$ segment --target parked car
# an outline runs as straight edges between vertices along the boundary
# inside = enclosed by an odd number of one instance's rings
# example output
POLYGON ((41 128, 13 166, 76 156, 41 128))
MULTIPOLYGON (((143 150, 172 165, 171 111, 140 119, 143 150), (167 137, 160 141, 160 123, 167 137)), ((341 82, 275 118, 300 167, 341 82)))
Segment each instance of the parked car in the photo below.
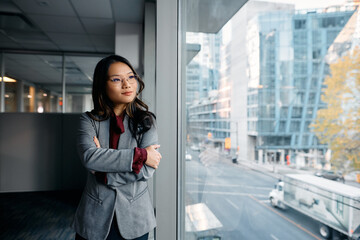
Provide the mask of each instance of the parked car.
POLYGON ((197 146, 193 145, 192 147, 191 145, 191 150, 196 151, 200 151, 200 148, 197 146))
POLYGON ((187 153, 185 155, 185 160, 188 161, 192 160, 192 158, 191 154, 187 153))
POLYGON ((315 172, 315 174, 313 175, 320 177, 335 181, 341 182, 344 183, 345 181, 344 176, 343 178, 342 174, 334 172, 335 171, 327 171, 323 170, 321 171, 315 172))

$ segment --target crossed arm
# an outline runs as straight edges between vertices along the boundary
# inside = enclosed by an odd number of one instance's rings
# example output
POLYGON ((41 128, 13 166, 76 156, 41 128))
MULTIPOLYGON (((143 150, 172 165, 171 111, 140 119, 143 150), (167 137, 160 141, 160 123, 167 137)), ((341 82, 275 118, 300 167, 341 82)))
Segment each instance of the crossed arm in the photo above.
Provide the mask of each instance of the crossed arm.
MULTIPOLYGON (((161 154, 157 151, 156 150, 161 146, 156 144, 155 144, 147 147, 145 149, 147 152, 147 158, 145 162, 145 163, 141 169, 139 174, 135 174, 134 172, 128 172, 108 173, 104 173, 107 177, 107 185, 114 186, 116 186, 126 184, 131 182, 140 181, 145 181, 150 178, 151 178, 154 172, 154 169, 157 169, 159 165, 161 157, 161 154)), ((97 148, 101 148, 100 144, 97 138, 95 137, 94 136, 94 141, 96 145, 97 148)), ((92 173, 95 174, 94 170, 92 173)))
MULTIPOLYGON (((151 145, 145 148, 145 149, 147 152, 147 159, 145 162, 146 165, 153 168, 157 169, 160 162, 161 156, 161 154, 157 151, 155 150, 157 149, 161 146, 157 144, 154 145, 151 145)), ((98 140, 95 135, 93 139, 94 140, 96 147, 99 148, 101 147, 100 144, 99 140, 98 140)))
POLYGON ((80 127, 78 135, 78 149, 81 160, 83 164, 91 173, 100 172, 106 173, 107 179, 107 185, 116 186, 138 181, 145 181, 153 176, 153 174, 158 167, 162 155, 155 149, 158 149, 156 123, 148 131, 144 133, 139 147, 145 149, 147 152, 147 158, 143 166, 138 174, 134 173, 132 168, 134 149, 117 149, 101 148, 100 144, 97 138, 93 137, 96 135, 94 127, 91 123, 91 119, 85 114, 83 114, 80 119, 80 127))

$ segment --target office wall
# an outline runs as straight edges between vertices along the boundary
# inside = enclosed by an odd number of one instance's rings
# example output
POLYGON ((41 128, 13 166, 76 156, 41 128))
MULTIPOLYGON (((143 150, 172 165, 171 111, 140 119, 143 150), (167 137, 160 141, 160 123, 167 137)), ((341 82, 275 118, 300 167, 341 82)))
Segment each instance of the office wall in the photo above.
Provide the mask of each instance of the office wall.
POLYGON ((138 73, 141 74, 143 71, 143 67, 141 64, 143 57, 142 53, 143 51, 143 24, 130 23, 116 22, 115 33, 115 53, 124 57, 128 59, 138 73))
POLYGON ((0 192, 44 191, 59 190, 82 188, 85 182, 85 172, 76 153, 76 130, 78 126, 79 118, 79 114, 47 114, 25 113, 0 113, 0 192))

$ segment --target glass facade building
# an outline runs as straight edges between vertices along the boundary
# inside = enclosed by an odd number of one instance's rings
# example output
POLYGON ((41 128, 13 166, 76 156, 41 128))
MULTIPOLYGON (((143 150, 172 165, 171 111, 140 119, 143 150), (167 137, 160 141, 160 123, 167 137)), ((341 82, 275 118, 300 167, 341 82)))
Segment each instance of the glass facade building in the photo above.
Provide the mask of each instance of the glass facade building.
POLYGON ((224 138, 229 136, 228 121, 227 119, 222 119, 219 115, 219 110, 222 109, 222 104, 218 100, 220 73, 220 57, 221 35, 221 31, 216 34, 192 33, 190 32, 186 34, 187 42, 189 44, 200 44, 200 50, 197 54, 189 63, 186 68, 186 73, 187 77, 186 84, 186 90, 188 94, 186 96, 186 103, 188 110, 188 123, 190 135, 189 136, 193 142, 198 143, 208 139, 216 142, 223 141, 224 138), (211 137, 207 138, 210 131, 211 137))
POLYGON ((329 12, 319 11, 296 12, 295 14, 283 12, 260 14, 248 23, 248 51, 249 71, 248 94, 248 135, 254 136, 256 140, 255 155, 260 162, 277 161, 283 161, 286 155, 293 159, 300 155, 315 156, 320 157, 326 152, 326 146, 319 143, 317 137, 311 132, 310 125, 315 118, 317 110, 326 107, 321 101, 322 84, 325 76, 329 74, 328 67, 324 59, 327 53, 328 49, 354 12, 354 10, 329 12))
POLYGON ((188 43, 201 45, 201 49, 197 56, 186 66, 186 81, 188 121, 189 137, 193 139, 197 142, 213 143, 215 147, 224 148, 225 138, 231 138, 231 150, 237 150, 240 157, 247 158, 250 152, 247 147, 251 137, 240 134, 247 131, 246 113, 247 79, 247 55, 246 46, 248 43, 246 37, 247 25, 243 23, 248 21, 258 14, 278 10, 293 12, 294 6, 290 4, 282 4, 276 3, 251 1, 241 8, 224 26, 217 34, 191 33, 186 33, 188 43), (215 44, 210 44, 213 42, 201 40, 206 38, 211 39, 215 38, 215 44), (190 102, 189 98, 197 100, 190 102), (209 50, 212 54, 208 55, 209 50), (194 81, 195 78, 198 82, 194 81))

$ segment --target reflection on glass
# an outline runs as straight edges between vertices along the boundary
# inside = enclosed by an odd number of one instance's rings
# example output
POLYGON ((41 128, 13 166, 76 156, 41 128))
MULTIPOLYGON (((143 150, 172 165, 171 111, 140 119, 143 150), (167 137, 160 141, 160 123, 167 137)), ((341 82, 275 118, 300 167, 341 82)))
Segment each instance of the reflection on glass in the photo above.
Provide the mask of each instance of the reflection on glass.
POLYGON ((93 109, 92 96, 91 98, 92 82, 93 72, 97 63, 101 58, 99 57, 84 57, 72 56, 68 56, 64 59, 66 60, 65 66, 66 86, 65 88, 66 92, 66 112, 82 112, 89 111, 93 109))
POLYGON ((23 88, 24 92, 23 92, 24 110, 26 112, 35 112, 35 87, 27 85, 26 84, 23 88))
POLYGON ((12 93, 16 102, 14 103, 7 101, 5 103, 5 108, 15 112, 35 112, 39 113, 52 112, 61 112, 58 101, 56 104, 52 102, 52 96, 61 95, 61 56, 29 54, 6 53, 4 59, 6 74, 16 80, 16 87, 12 87, 12 93))
MULTIPOLYGON (((4 76, 5 88, 5 112, 16 112, 17 104, 17 100, 16 95, 17 87, 18 85, 16 80, 11 78, 5 77, 4 76)), ((2 80, 0 77, 0 84, 2 80)))
MULTIPOLYGON (((63 85, 62 82, 62 71, 63 69, 62 56, 58 55, 20 54, 6 53, 4 59, 7 77, 5 77, 5 112, 35 112, 39 113, 56 112, 62 112, 64 102, 62 98, 63 85)), ((86 57, 66 56, 65 71, 66 107, 65 112, 82 112, 92 110, 92 101, 91 97, 92 79, 93 70, 100 57, 86 57)))
POLYGON ((297 5, 271 2, 249 1, 232 15, 225 4, 216 6, 219 11, 206 13, 204 8, 197 8, 197 1, 183 0, 188 8, 182 9, 184 25, 183 59, 187 59, 182 69, 185 107, 186 125, 184 136, 186 136, 185 157, 185 239, 309 239, 325 237, 328 232, 356 238, 360 233, 360 218, 348 216, 360 216, 360 175, 342 183, 346 176, 357 176, 354 172, 360 172, 360 131, 358 118, 360 97, 358 37, 354 32, 360 32, 360 25, 356 23, 359 13, 352 1, 335 7, 322 6, 316 9, 296 9, 303 1, 295 1, 297 5), (281 220, 268 208, 272 205, 283 208, 290 207, 289 211, 275 211, 284 217, 292 219, 293 223, 281 220), (226 19, 221 27, 210 29, 216 24, 212 20, 226 19), (272 187, 279 179, 283 179, 274 191, 272 187), (314 184, 321 176, 321 184, 314 184), (300 230, 295 224, 299 224, 305 228, 300 230), (333 180, 342 182, 333 186, 333 180), (311 227, 320 224, 321 229, 311 227), (344 186, 344 190, 336 190, 344 186))

